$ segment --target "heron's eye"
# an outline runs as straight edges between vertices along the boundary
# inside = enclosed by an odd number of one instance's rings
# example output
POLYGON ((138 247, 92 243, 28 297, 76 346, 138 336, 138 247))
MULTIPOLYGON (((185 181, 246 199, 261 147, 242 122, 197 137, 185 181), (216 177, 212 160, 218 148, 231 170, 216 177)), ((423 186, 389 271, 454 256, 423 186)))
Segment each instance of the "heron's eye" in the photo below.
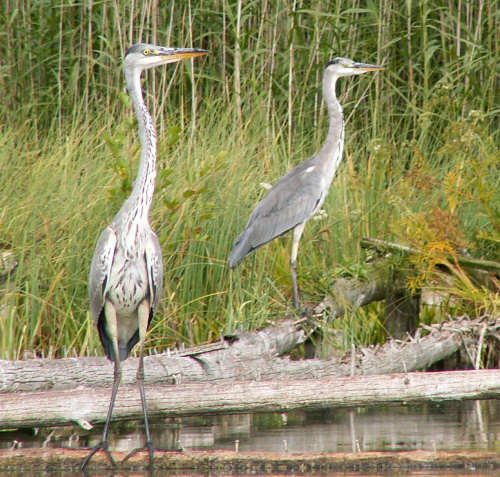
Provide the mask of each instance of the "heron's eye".
POLYGON ((143 55, 146 56, 150 55, 151 51, 150 49, 144 49, 143 51, 143 55))

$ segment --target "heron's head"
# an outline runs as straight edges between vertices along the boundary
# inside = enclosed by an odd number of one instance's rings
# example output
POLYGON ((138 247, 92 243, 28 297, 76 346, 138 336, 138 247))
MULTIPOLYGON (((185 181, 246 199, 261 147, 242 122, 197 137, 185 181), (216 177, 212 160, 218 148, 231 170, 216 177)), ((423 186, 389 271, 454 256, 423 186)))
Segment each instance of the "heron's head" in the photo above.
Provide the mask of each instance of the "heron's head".
POLYGON ((338 77, 357 75, 372 71, 384 70, 384 67, 376 65, 364 63, 359 63, 352 60, 345 58, 339 57, 332 60, 328 63, 325 72, 326 74, 327 72, 333 76, 338 77))
POLYGON ((158 46, 149 44, 139 43, 130 47, 126 53, 124 59, 124 65, 125 69, 136 69, 143 70, 162 65, 177 62, 189 58, 207 55, 210 51, 202 49, 179 48, 158 46))

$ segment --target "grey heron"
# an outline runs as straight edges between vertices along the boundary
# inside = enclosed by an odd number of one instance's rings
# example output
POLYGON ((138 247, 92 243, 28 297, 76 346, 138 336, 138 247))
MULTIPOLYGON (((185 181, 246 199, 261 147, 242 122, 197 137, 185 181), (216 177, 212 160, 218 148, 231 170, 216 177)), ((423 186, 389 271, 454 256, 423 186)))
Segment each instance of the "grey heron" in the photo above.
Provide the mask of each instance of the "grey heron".
POLYGON ((81 466, 82 471, 96 452, 103 449, 112 465, 117 466, 108 447, 108 433, 115 400, 122 373, 121 361, 127 359, 133 347, 139 342, 140 346, 137 374, 145 423, 146 444, 143 448, 135 449, 125 459, 145 448, 149 451, 150 465, 153 469, 153 448, 148 423, 144 385, 144 341, 150 323, 159 304, 163 285, 163 267, 161 250, 158 239, 149 224, 149 211, 154 193, 156 173, 156 149, 157 143, 154 123, 143 98, 140 79, 143 71, 150 68, 208 54, 208 50, 164 47, 141 43, 131 46, 124 58, 124 72, 127 90, 131 98, 138 121, 139 138, 142 145, 139 168, 132 192, 112 221, 99 238, 93 255, 90 272, 89 293, 91 312, 107 357, 114 363, 114 379, 110 403, 101 441, 93 447, 81 466))
POLYGON ((291 230, 293 231, 290 264, 293 292, 293 303, 295 308, 299 308, 299 297, 296 274, 298 247, 306 223, 322 206, 342 157, 344 140, 344 122, 342 108, 335 94, 336 83, 339 78, 384 69, 380 66, 355 62, 346 58, 335 58, 326 65, 323 77, 323 95, 328 110, 330 123, 328 133, 323 146, 317 154, 301 163, 284 175, 267 193, 254 209, 243 231, 237 238, 228 258, 229 266, 234 269, 245 257, 265 244, 291 230))

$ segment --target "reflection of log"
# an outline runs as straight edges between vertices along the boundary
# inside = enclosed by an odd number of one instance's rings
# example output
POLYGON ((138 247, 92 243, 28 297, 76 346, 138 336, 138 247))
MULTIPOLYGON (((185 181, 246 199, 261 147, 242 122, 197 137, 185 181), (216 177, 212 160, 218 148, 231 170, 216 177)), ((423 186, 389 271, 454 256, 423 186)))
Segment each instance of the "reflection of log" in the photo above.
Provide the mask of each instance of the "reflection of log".
MULTIPOLYGON (((174 453, 155 452, 155 468, 173 470, 176 475, 193 475, 193 469, 196 469, 195 475, 203 473, 215 473, 227 475, 264 475, 268 474, 289 475, 296 474, 303 475, 318 474, 329 475, 333 472, 340 472, 343 476, 347 470, 357 474, 361 471, 377 472, 373 475, 385 475, 383 471, 400 469, 405 476, 410 470, 425 470, 427 476, 433 470, 449 469, 452 473, 459 469, 500 469, 500 457, 498 452, 438 452, 421 451, 337 453, 307 454, 256 452, 236 452, 224 450, 216 451, 194 451, 174 453)), ((53 474, 61 470, 77 469, 89 451, 54 448, 42 448, 44 449, 0 450, 0 469, 7 469, 11 472, 44 471, 53 474)), ((146 453, 139 453, 124 464, 119 464, 120 470, 136 470, 149 463, 146 453)), ((109 463, 103 453, 97 453, 88 466, 89 470, 102 470, 110 468, 109 463)), ((119 461, 125 457, 125 452, 113 452, 114 457, 119 461)), ((471 470, 471 475, 477 475, 478 470, 471 470)))
MULTIPOLYGON (((431 373, 405 373, 388 375, 298 380, 263 381, 233 381, 229 382, 188 384, 147 387, 148 408, 151 418, 193 415, 230 414, 257 412, 282 412, 302 409, 317 410, 335 407, 382 406, 421 403, 427 401, 437 401, 500 398, 500 370, 484 370, 431 373)), ((109 389, 77 389, 28 393, 11 393, 3 395, 0 401, 0 414, 3 427, 12 428, 27 426, 39 426, 58 425, 70 423, 104 422, 106 416, 110 393, 109 389)), ((120 389, 114 411, 114 419, 139 419, 142 415, 140 395, 137 386, 125 386, 120 389)))

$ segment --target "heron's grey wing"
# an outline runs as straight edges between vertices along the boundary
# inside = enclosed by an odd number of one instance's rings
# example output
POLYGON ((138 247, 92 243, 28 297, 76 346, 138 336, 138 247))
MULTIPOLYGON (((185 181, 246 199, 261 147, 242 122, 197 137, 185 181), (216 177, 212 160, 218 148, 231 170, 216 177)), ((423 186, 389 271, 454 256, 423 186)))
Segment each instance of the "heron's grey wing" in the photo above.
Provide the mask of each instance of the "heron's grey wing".
POLYGON ((305 222, 313 215, 324 200, 325 193, 322 175, 306 160, 287 174, 274 185, 255 208, 251 215, 244 231, 239 235, 229 257, 229 265, 233 268, 238 265, 245 256, 277 237, 292 229, 299 224, 305 222))
POLYGON ((151 303, 153 314, 157 309, 160 302, 163 286, 163 265, 161 248, 157 237, 155 233, 151 231, 151 233, 146 243, 146 248, 145 252, 146 256, 146 262, 148 273, 149 284, 151 299, 151 303))
POLYGON ((109 227, 104 230, 99 238, 92 258, 89 285, 89 294, 91 311, 95 323, 97 324, 102 309, 104 305, 106 291, 110 272, 114 257, 117 242, 117 238, 113 229, 109 227))

